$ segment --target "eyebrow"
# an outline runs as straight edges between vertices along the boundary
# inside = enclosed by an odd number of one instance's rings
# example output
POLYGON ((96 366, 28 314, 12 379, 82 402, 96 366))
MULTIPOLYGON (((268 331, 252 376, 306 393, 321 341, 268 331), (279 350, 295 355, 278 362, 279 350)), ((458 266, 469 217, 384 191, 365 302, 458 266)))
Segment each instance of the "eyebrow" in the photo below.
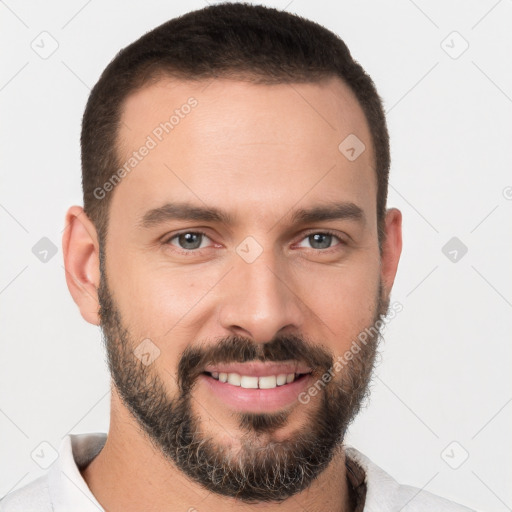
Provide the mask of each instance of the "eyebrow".
MULTIPOLYGON (((232 214, 214 207, 206 207, 193 205, 189 203, 168 203, 156 208, 150 210, 145 213, 138 224, 141 228, 148 229, 172 220, 189 220, 222 223, 229 225, 235 224, 235 218, 232 214)), ((360 221, 365 221, 364 211, 354 203, 350 202, 335 202, 321 205, 306 209, 298 209, 292 214, 291 221, 294 224, 304 224, 322 221, 346 219, 360 221)))
POLYGON ((300 209, 294 212, 292 219, 292 223, 309 223, 323 221, 345 219, 360 221, 365 220, 364 212, 362 208, 351 202, 342 202, 340 203, 329 203, 325 205, 318 206, 308 209, 300 209))
POLYGON ((160 207, 152 209, 146 212, 139 223, 142 228, 149 228, 171 220, 190 220, 221 223, 232 224, 234 220, 231 214, 213 207, 205 207, 192 205, 188 203, 167 203, 160 207))

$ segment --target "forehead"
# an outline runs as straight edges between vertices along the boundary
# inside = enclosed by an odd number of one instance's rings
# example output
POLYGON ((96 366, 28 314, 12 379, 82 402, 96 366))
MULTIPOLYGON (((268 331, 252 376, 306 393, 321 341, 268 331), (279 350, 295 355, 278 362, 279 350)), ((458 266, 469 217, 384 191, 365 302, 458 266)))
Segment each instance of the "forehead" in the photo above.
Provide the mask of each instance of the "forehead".
POLYGON ((124 177, 116 187, 111 207, 112 217, 121 208, 124 216, 134 221, 147 210, 177 200, 200 204, 204 203, 224 209, 244 210, 253 216, 258 211, 270 217, 280 214, 278 206, 288 209, 300 201, 303 207, 309 202, 346 200, 359 204, 364 209, 373 209, 376 201, 376 185, 373 148, 365 116, 354 94, 341 80, 334 78, 318 83, 264 85, 225 79, 195 82, 168 78, 131 93, 124 103, 118 139, 118 154, 124 177), (346 150, 352 147, 358 152, 365 148, 357 159, 347 158, 346 150))

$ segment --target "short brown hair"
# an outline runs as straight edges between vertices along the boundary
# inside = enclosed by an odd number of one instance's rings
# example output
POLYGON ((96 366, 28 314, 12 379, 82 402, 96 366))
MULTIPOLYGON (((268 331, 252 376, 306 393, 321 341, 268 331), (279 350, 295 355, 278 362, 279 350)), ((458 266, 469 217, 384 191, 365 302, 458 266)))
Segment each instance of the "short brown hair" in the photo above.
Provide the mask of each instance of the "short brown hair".
POLYGON ((95 193, 121 165, 117 150, 117 139, 123 103, 127 96, 156 78, 168 76, 191 80, 244 77, 254 83, 267 84, 302 82, 310 83, 335 76, 341 78, 355 94, 365 114, 373 141, 377 182, 377 216, 379 228, 379 242, 383 237, 383 220, 385 216, 390 161, 389 138, 382 103, 371 78, 352 57, 346 45, 337 35, 320 25, 297 15, 271 8, 243 3, 223 3, 206 7, 172 19, 154 29, 120 51, 104 70, 91 92, 83 116, 81 137, 83 198, 85 212, 95 225, 101 247, 106 239, 111 193, 99 199, 95 193))

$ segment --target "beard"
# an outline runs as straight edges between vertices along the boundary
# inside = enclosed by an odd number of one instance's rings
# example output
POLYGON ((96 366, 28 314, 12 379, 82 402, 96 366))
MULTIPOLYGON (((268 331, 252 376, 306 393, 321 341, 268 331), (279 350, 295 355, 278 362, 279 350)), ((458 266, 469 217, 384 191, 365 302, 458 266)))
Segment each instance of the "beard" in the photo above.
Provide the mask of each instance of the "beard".
POLYGON ((312 371, 316 383, 331 370, 335 362, 334 355, 318 344, 313 344, 300 336, 280 336, 265 344, 258 344, 250 339, 237 336, 223 338, 213 346, 191 345, 183 351, 178 363, 176 380, 178 392, 171 398, 166 390, 165 382, 152 366, 142 364, 133 352, 138 343, 128 331, 114 302, 100 258, 101 280, 98 291, 101 323, 111 376, 120 397, 152 445, 183 473, 209 491, 248 503, 267 502, 280 502, 306 489, 328 465, 342 445, 346 431, 368 394, 380 332, 374 325, 388 311, 389 299, 384 297, 382 282, 375 302, 374 319, 364 343, 358 343, 360 349, 326 385, 318 392, 317 401, 304 408, 304 418, 299 429, 285 439, 277 440, 271 433, 286 425, 291 411, 287 410, 269 413, 238 412, 234 416, 238 421, 241 434, 236 451, 222 445, 202 430, 202 422, 194 412, 193 386, 208 364, 217 363, 260 361, 296 361, 305 363, 312 371))

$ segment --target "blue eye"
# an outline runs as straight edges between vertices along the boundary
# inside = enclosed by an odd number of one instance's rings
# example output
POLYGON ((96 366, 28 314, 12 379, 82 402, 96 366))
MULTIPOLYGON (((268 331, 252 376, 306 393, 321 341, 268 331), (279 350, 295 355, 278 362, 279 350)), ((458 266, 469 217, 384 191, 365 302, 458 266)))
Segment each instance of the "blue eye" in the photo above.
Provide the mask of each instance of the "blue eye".
POLYGON ((342 244, 343 242, 338 236, 333 233, 329 231, 316 232, 308 234, 303 240, 307 240, 309 243, 311 248, 314 249, 323 250, 332 248, 333 246, 331 245, 334 239, 338 240, 342 244))
MULTIPOLYGON (((212 242, 209 237, 203 231, 187 231, 176 234, 164 241, 164 245, 171 245, 184 254, 188 253, 201 252, 200 250, 208 247, 208 241, 212 242)), ((298 246, 315 250, 318 252, 327 252, 331 249, 336 249, 337 246, 341 246, 345 243, 336 233, 329 231, 315 231, 304 236, 298 246), (333 245, 335 239, 339 243, 333 245), (302 245, 307 241, 308 245, 302 245)))
POLYGON ((176 245, 171 242, 176 239, 178 248, 188 251, 192 251, 198 249, 203 248, 202 242, 204 241, 204 238, 208 238, 205 233, 201 232, 184 232, 173 236, 166 243, 176 246, 176 245))

